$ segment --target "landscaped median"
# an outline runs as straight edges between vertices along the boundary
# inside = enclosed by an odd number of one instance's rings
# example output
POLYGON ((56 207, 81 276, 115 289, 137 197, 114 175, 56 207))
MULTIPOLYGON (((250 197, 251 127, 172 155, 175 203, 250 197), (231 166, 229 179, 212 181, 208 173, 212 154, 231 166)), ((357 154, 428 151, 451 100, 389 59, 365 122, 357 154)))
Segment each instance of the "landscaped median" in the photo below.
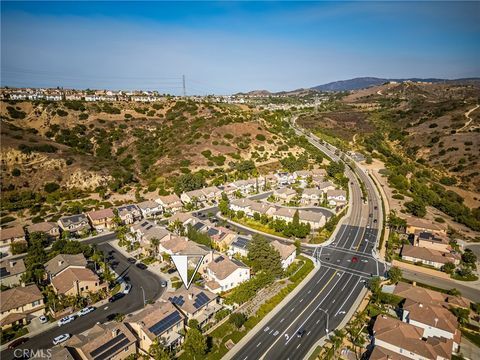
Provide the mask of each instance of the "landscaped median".
POLYGON ((211 349, 206 355, 197 357, 197 359, 220 359, 229 351, 225 345, 230 339, 235 345, 250 331, 273 309, 290 293, 301 283, 314 268, 313 261, 303 256, 297 258, 303 261, 303 266, 295 271, 288 279, 291 283, 282 289, 274 296, 262 304, 254 316, 249 317, 243 325, 239 329, 234 322, 229 320, 212 331, 209 335, 211 338, 211 349))

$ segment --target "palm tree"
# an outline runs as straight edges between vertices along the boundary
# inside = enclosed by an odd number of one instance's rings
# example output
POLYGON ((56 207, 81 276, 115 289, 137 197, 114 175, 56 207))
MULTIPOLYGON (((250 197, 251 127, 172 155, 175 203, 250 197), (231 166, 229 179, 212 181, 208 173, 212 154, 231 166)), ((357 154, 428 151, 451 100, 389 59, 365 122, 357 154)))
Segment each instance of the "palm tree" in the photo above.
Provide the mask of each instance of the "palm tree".
POLYGON ((158 253, 158 249, 160 242, 160 240, 156 238, 152 238, 150 241, 150 244, 153 248, 152 252, 154 257, 156 257, 158 253))

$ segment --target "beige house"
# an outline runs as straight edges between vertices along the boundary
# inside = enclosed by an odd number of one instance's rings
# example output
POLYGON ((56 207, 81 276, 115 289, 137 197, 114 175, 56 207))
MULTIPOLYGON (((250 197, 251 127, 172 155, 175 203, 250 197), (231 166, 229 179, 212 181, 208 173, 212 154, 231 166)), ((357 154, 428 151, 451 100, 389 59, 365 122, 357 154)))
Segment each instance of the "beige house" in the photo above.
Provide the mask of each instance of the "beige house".
POLYGON ((444 224, 434 223, 425 219, 418 218, 414 217, 409 217, 407 220, 407 225, 406 232, 413 235, 417 231, 424 231, 440 233, 447 234, 447 226, 444 224))
POLYGON ((51 280, 66 269, 71 268, 84 269, 87 265, 87 261, 84 255, 82 253, 73 255, 69 254, 60 254, 45 263, 45 268, 48 278, 51 280))
POLYGON ((174 213, 175 213, 182 210, 183 205, 180 198, 175 194, 170 194, 172 195, 160 196, 158 199, 154 200, 159 204, 160 204, 163 210, 163 212, 174 213))
POLYGON ((61 217, 58 221, 59 226, 63 231, 67 231, 73 234, 83 234, 87 233, 90 229, 89 221, 86 215, 82 214, 78 214, 74 215, 61 217))
POLYGON ((132 331, 123 323, 112 322, 104 324, 97 324, 83 333, 75 335, 66 343, 67 347, 75 349, 80 359, 87 360, 119 360, 126 359, 130 356, 136 354, 137 349, 136 344, 136 339, 132 331))
POLYGON ((439 269, 448 262, 458 265, 461 258, 459 254, 454 254, 446 252, 441 252, 436 250, 432 250, 428 248, 419 247, 410 245, 404 245, 402 249, 401 254, 402 259, 413 262, 420 262, 425 265, 429 265, 435 267, 433 268, 439 269))
POLYGON ((423 329, 419 327, 382 315, 378 315, 373 328, 373 337, 372 341, 374 349, 370 359, 380 360, 389 358, 394 359, 435 360, 447 360, 451 358, 452 352, 453 340, 442 338, 425 338, 423 329))
POLYGON ((10 244, 15 243, 22 242, 26 244, 25 234, 24 230, 22 226, 16 226, 9 228, 2 228, 0 231, 0 252, 6 254, 10 254, 10 244))
POLYGON ((48 237, 53 238, 58 238, 60 235, 60 230, 58 224, 53 222, 43 222, 39 223, 33 224, 27 227, 27 230, 29 234, 36 232, 38 232, 45 233, 48 237))
POLYGON ((19 258, 19 259, 2 260, 0 263, 0 284, 9 287, 19 285, 21 282, 21 277, 26 271, 25 265, 23 259, 19 258))
POLYGON ((116 208, 117 210, 118 215, 124 224, 128 225, 133 223, 136 221, 140 220, 142 217, 142 213, 140 209, 134 204, 126 204, 128 205, 123 205, 116 208))
POLYGON ((218 249, 222 250, 227 250, 235 238, 236 234, 235 232, 231 230, 224 227, 218 226, 220 227, 212 227, 207 230, 207 235, 209 235, 213 242, 213 243, 217 245, 218 249))
POLYGON ((27 324, 32 318, 40 316, 44 314, 44 308, 45 308, 43 295, 36 285, 30 285, 23 287, 21 286, 6 290, 1 292, 0 313, 0 325, 3 330, 16 324, 27 324))
POLYGON ((85 296, 89 293, 97 292, 103 289, 107 289, 107 284, 101 282, 100 278, 91 270, 86 268, 67 268, 51 280, 51 284, 55 293, 68 296, 85 296))
POLYGON ((196 319, 201 326, 207 323, 222 307, 218 302, 218 296, 213 293, 194 284, 192 284, 188 290, 182 286, 173 293, 164 293, 163 298, 169 301, 186 316, 187 320, 196 319))
POLYGON ((148 305, 138 313, 130 315, 124 321, 129 325, 138 339, 139 350, 146 353, 149 349, 155 339, 159 339, 159 343, 168 348, 174 348, 183 342, 183 337, 180 333, 184 328, 185 316, 170 302, 160 301, 148 305))
POLYGON ((115 227, 114 219, 115 215, 111 207, 106 209, 96 210, 88 212, 87 216, 93 228, 97 230, 112 229, 115 227))
POLYGON ((425 231, 421 231, 417 230, 414 234, 414 245, 417 246, 427 248, 438 251, 445 252, 449 252, 452 250, 450 245, 448 236, 442 233, 434 233, 425 231))
POLYGON ((317 229, 324 226, 326 221, 325 216, 321 213, 308 210, 300 210, 289 208, 282 208, 277 209, 275 213, 273 214, 273 218, 276 219, 284 220, 287 222, 292 222, 296 211, 298 211, 300 223, 301 222, 310 224, 312 230, 317 229))
POLYGON ((286 202, 292 201, 297 194, 297 193, 295 190, 288 188, 285 188, 287 187, 276 190, 274 190, 273 195, 277 198, 286 202))

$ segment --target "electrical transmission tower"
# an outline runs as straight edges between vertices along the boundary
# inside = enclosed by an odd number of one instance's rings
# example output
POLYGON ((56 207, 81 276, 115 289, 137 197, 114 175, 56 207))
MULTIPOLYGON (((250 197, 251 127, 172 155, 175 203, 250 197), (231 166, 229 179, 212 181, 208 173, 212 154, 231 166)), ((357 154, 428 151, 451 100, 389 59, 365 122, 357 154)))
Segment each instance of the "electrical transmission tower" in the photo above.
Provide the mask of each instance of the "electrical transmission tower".
POLYGON ((185 79, 185 75, 182 75, 183 87, 183 95, 185 98, 186 94, 186 86, 185 79))

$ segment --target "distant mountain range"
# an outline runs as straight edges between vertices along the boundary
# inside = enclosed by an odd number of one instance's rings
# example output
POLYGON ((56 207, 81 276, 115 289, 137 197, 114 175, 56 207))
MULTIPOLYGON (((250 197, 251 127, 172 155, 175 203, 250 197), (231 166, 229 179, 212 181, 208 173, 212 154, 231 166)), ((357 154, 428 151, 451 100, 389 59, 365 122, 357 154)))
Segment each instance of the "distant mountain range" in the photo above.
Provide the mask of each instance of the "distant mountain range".
POLYGON ((418 78, 392 79, 385 78, 367 77, 359 77, 359 78, 337 81, 313 87, 311 89, 319 91, 346 91, 360 89, 383 84, 392 81, 401 82, 410 81, 433 82, 431 83, 448 82, 454 83, 457 82, 462 82, 479 81, 480 78, 468 78, 451 80, 447 79, 431 78, 424 78, 426 79, 418 78))

